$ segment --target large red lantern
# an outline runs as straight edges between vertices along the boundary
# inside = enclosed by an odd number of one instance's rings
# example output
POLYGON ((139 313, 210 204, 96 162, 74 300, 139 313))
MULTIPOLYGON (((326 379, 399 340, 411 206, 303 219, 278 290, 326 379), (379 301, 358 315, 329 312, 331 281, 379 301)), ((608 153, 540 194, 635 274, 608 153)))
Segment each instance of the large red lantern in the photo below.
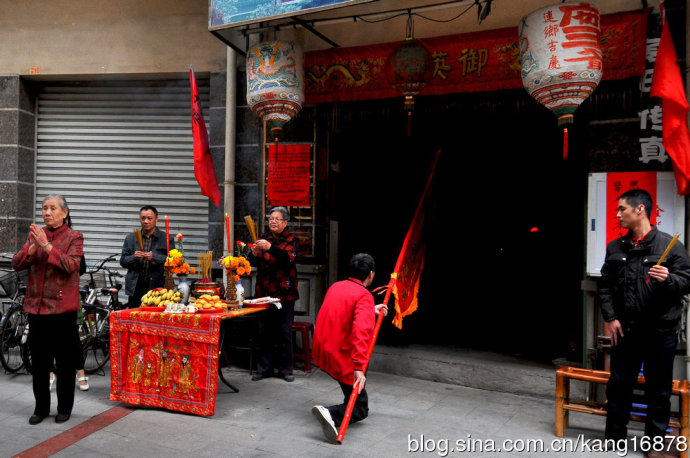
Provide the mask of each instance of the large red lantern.
POLYGON ((408 114, 408 119, 407 134, 410 135, 411 125, 411 118, 414 107, 414 101, 413 96, 419 94, 428 83, 433 69, 433 60, 431 54, 424 45, 414 38, 409 37, 391 53, 386 63, 386 74, 392 87, 405 96, 404 107, 408 114))

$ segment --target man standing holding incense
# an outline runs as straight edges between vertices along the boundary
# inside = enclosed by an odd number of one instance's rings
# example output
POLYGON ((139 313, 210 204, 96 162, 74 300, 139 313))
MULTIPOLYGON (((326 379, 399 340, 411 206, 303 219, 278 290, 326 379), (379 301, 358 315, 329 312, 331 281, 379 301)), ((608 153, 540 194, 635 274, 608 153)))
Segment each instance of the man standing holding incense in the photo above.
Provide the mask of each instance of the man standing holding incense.
MULTIPOLYGON (((122 249, 120 260, 120 265, 128 269, 125 281, 125 292, 129 296, 128 307, 132 308, 140 306, 142 296, 150 290, 164 285, 164 266, 167 254, 166 232, 157 229, 158 212, 155 207, 148 205, 140 209, 139 216, 141 228, 126 236, 122 249)), ((174 237, 170 236, 169 240, 170 250, 174 249, 175 245, 174 237)))
POLYGON ((294 319, 294 305, 299 296, 297 285, 297 272, 296 267, 298 238, 287 230, 289 214, 285 207, 274 207, 269 213, 269 231, 255 242, 249 257, 250 264, 257 266, 257 280, 255 292, 257 297, 272 296, 280 299, 281 309, 271 308, 264 313, 260 320, 261 347, 257 369, 251 380, 255 381, 272 376, 274 369, 278 371, 278 375, 288 382, 294 381, 293 370, 293 356, 292 327, 294 319))
POLYGON ((628 229, 628 233, 609 243, 599 287, 602 313, 607 334, 611 336, 612 342, 610 369, 611 374, 607 387, 607 402, 606 439, 623 440, 627 438, 627 425, 632 406, 633 391, 642 365, 644 370, 647 411, 644 434, 650 438, 664 436, 669 423, 673 365, 682 311, 682 296, 690 292, 690 262, 685 247, 670 236, 651 225, 650 220, 653 204, 650 194, 642 189, 631 189, 619 197, 617 217, 622 228, 628 229))
POLYGON ((375 324, 375 316, 381 312, 387 314, 387 308, 384 304, 374 305, 374 298, 367 288, 371 285, 375 274, 375 261, 369 254, 361 253, 353 256, 349 264, 349 279, 334 283, 329 289, 318 314, 313 341, 312 352, 314 364, 326 372, 338 382, 344 395, 344 403, 327 407, 317 405, 312 408, 312 413, 321 424, 325 436, 330 443, 336 443, 338 428, 342 422, 353 389, 360 390, 352 411, 350 423, 360 421, 368 417, 368 395, 364 388, 366 379, 363 369, 367 363, 367 352, 373 335, 375 324))

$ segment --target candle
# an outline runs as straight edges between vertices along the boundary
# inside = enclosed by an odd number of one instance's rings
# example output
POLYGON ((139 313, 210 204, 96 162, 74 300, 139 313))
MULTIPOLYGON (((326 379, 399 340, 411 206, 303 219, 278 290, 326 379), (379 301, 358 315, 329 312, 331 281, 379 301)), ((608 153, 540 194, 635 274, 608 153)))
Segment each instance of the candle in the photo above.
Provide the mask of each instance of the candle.
POLYGON ((226 229, 227 243, 228 251, 231 256, 232 253, 232 246, 231 241, 230 224, 229 217, 228 213, 225 213, 226 229))
POLYGON ((166 242, 167 250, 168 256, 170 251, 169 242, 169 220, 167 215, 165 215, 166 236, 166 242))

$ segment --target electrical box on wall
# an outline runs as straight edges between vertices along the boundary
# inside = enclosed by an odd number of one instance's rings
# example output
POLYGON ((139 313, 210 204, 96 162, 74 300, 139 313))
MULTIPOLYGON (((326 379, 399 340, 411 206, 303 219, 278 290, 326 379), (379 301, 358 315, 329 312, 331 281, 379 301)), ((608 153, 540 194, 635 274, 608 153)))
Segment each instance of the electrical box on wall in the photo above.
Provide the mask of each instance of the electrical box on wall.
POLYGON ((680 234, 679 240, 685 243, 685 208, 684 197, 677 194, 676 189, 676 183, 672 172, 633 172, 629 173, 590 173, 589 178, 586 259, 586 275, 597 277, 601 275, 600 270, 604 262, 610 230, 617 222, 616 211, 618 196, 629 189, 637 187, 647 190, 655 197, 653 217, 653 222, 659 230, 673 235, 680 234), (655 184, 655 189, 644 189, 655 184))

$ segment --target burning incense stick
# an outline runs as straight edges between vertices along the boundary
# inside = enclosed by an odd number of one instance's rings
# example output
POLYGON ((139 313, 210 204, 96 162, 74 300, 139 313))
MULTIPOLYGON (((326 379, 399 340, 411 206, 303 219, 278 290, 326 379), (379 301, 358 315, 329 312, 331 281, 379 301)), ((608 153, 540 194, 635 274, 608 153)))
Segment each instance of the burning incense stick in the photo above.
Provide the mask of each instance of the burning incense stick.
POLYGON ((135 238, 137 242, 140 249, 141 250, 143 250, 143 242, 142 238, 141 231, 140 229, 135 229, 134 232, 135 238))
POLYGON ((257 241, 257 237, 255 225, 253 220, 251 216, 249 215, 244 217, 245 222, 252 238, 252 242, 254 243, 257 241))

